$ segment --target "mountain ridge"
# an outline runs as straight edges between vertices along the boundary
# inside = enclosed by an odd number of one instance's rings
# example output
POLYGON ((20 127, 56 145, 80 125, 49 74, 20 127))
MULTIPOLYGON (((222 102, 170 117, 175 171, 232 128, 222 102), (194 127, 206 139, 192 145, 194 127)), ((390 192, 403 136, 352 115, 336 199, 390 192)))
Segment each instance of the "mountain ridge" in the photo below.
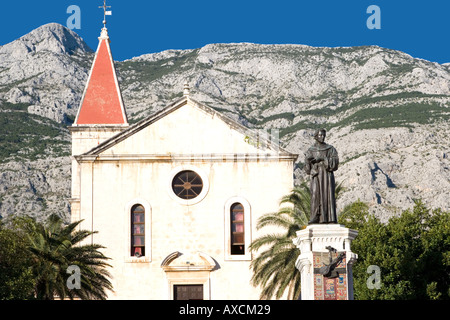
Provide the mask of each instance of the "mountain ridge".
MULTIPOLYGON (((342 161, 336 178, 347 183, 339 208, 359 198, 370 203, 372 209, 380 215, 390 215, 393 211, 410 207, 415 199, 422 198, 431 206, 450 210, 448 199, 450 187, 448 121, 450 117, 450 66, 415 58, 403 52, 376 46, 342 47, 314 47, 303 45, 280 44, 270 45, 247 43, 221 43, 188 50, 167 50, 143 55, 115 63, 125 105, 130 121, 134 123, 158 111, 182 95, 184 81, 189 81, 193 98, 214 108, 218 111, 250 128, 265 130, 279 130, 282 145, 294 153, 300 154, 295 173, 297 183, 307 178, 302 171, 302 155, 312 141, 311 132, 318 127, 327 127, 329 142, 338 148, 342 161)), ((60 211, 67 216, 70 210, 67 200, 70 194, 70 137, 66 127, 74 120, 88 76, 94 54, 81 37, 63 26, 51 22, 0 48, 0 123, 17 123, 21 126, 2 126, 9 129, 0 139, 0 148, 7 151, 0 153, 0 214, 5 216, 18 211, 27 211, 37 215, 60 211)))

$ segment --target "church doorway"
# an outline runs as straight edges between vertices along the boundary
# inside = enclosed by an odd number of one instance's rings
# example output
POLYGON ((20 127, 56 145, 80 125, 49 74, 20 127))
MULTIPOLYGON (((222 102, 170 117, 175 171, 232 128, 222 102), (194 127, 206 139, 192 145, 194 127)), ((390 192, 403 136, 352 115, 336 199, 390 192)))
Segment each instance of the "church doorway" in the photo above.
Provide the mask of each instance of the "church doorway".
POLYGON ((203 300, 203 285, 201 284, 199 285, 175 285, 173 286, 174 290, 173 294, 174 300, 203 300))
POLYGON ((208 255, 201 252, 189 252, 183 253, 176 251, 166 257, 161 264, 161 267, 165 273, 167 281, 167 289, 168 299, 173 300, 210 300, 211 288, 210 277, 210 273, 214 270, 219 267, 215 260, 208 255))

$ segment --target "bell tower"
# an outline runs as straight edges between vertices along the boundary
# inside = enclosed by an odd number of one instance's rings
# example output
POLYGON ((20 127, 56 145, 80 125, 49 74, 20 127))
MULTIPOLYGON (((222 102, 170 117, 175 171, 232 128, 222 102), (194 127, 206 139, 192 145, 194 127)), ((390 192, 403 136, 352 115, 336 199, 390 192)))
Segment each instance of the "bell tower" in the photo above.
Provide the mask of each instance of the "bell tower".
POLYGON ((100 34, 98 47, 95 56, 84 91, 76 118, 73 124, 69 129, 72 137, 72 192, 71 199, 72 221, 80 220, 80 165, 74 157, 85 153, 111 137, 129 127, 128 121, 117 77, 110 46, 110 40, 106 26, 106 15, 110 15, 111 11, 106 11, 109 7, 105 4, 101 7, 104 11, 103 27, 100 34))

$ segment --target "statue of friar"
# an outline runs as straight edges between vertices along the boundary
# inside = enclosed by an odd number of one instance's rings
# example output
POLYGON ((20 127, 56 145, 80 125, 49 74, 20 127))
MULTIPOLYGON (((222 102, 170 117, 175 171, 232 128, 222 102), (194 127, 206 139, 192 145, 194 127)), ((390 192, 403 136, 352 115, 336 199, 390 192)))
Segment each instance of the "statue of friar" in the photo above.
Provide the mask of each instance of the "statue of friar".
POLYGON ((311 195, 311 214, 309 224, 324 223, 337 223, 335 192, 335 182, 334 173, 338 168, 339 162, 338 153, 334 147, 325 143, 326 129, 320 129, 315 132, 314 137, 316 141, 308 150, 305 157, 305 164, 304 168, 306 173, 311 177, 310 187, 311 195))

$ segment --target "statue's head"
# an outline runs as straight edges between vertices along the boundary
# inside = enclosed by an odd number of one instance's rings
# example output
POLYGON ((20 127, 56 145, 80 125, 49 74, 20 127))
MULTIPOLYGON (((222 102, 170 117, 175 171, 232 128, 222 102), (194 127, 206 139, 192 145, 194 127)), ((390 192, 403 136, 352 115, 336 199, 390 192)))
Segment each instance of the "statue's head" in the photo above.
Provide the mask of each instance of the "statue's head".
POLYGON ((325 140, 326 134, 326 130, 322 128, 315 131, 314 136, 315 140, 321 143, 323 143, 325 140))

